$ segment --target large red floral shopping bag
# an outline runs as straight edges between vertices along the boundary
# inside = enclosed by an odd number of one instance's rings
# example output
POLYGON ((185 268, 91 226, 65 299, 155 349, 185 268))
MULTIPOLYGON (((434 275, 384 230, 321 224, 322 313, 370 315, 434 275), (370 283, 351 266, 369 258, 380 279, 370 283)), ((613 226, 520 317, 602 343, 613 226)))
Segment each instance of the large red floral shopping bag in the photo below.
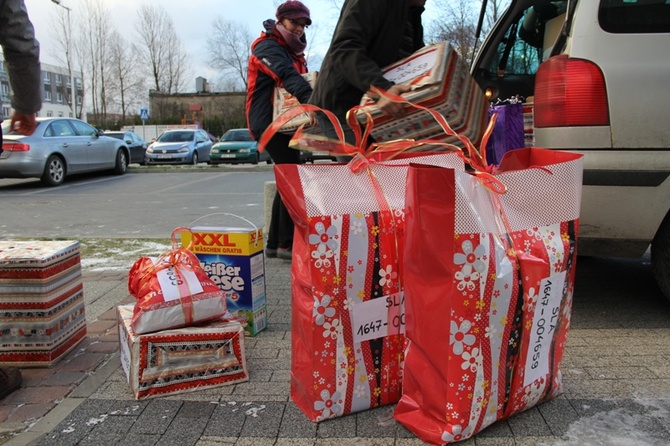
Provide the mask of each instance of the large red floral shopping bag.
POLYGON ((533 148, 516 150, 505 155, 499 169, 494 175, 469 173, 462 170, 413 165, 409 168, 406 203, 406 238, 404 248, 405 323, 407 342, 402 396, 393 416, 425 442, 434 444, 451 443, 470 437, 492 423, 520 412, 561 393, 560 365, 569 324, 574 281, 582 176, 582 157, 577 154, 533 148), (491 187, 492 182, 505 187, 504 193, 491 187))
MULTIPOLYGON (((275 170, 278 189, 295 222, 292 268, 292 333, 291 398, 311 420, 318 421, 396 402, 400 399, 403 352, 405 348, 401 260, 402 247, 405 228, 404 213, 405 188, 409 160, 393 160, 385 162, 373 163, 357 172, 352 171, 353 164, 276 165, 275 170)), ((457 153, 440 153, 412 158, 413 162, 434 164, 463 170, 463 162, 457 153)))

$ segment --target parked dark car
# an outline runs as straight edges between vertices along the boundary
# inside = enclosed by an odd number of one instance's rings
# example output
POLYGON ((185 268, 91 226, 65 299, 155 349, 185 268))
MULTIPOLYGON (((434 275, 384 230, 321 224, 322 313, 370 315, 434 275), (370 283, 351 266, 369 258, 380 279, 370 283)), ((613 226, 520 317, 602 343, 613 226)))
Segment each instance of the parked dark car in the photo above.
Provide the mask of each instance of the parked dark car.
POLYGON ((46 186, 57 186, 63 183, 65 177, 74 174, 109 170, 120 175, 126 173, 129 157, 129 151, 124 142, 107 136, 101 131, 78 119, 70 118, 48 117, 46 118, 37 118, 37 125, 33 135, 25 136, 9 130, 10 121, 6 119, 2 125, 4 140, 2 146, 4 151, 0 155, 0 178, 40 178, 46 186))
POLYGON ((324 152, 316 152, 301 150, 300 155, 301 163, 313 163, 319 160, 336 161, 336 157, 333 156, 327 152, 323 151, 324 152))
POLYGON ((248 163, 257 164, 260 162, 273 163, 267 151, 258 152, 258 143, 254 141, 247 128, 240 128, 238 129, 230 129, 223 135, 219 142, 214 145, 210 153, 210 160, 208 164, 235 163, 248 163))
POLYGON ((141 165, 145 165, 145 155, 147 147, 147 143, 132 131, 106 131, 105 135, 125 142, 126 145, 130 151, 130 157, 129 164, 137 163, 141 165))

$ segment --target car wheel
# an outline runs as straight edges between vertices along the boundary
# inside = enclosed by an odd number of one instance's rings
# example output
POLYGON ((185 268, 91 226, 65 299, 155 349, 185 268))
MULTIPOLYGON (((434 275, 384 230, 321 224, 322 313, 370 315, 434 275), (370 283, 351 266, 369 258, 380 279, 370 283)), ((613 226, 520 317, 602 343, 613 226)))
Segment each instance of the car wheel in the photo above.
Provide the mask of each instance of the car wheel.
POLYGON ((661 290, 667 299, 670 300, 670 212, 669 212, 658 230, 651 244, 651 253, 652 271, 658 285, 661 290))
POLYGON ((259 164, 260 158, 260 154, 257 153, 254 160, 253 159, 253 164, 255 165, 259 164))
POLYGON ((196 151, 193 152, 192 161, 192 165, 197 165, 199 161, 198 156, 198 152, 196 151))
POLYGON ((116 158, 116 162, 114 170, 114 174, 120 175, 124 174, 127 170, 128 165, 128 161, 126 153, 124 150, 120 149, 117 153, 116 158))
POLYGON ((41 180, 44 184, 51 187, 59 185, 63 183, 65 175, 65 166, 62 159, 57 155, 51 155, 48 159, 41 180))

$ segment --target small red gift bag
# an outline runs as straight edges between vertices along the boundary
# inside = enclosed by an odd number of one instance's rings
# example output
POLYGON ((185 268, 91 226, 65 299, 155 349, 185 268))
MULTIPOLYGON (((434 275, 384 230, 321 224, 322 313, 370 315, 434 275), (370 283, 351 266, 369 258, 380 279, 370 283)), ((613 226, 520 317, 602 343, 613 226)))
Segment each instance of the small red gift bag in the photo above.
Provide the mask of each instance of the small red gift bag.
POLYGON ((131 326, 134 333, 141 334, 193 325, 197 323, 218 319, 227 312, 225 295, 202 268, 198 259, 192 252, 185 248, 180 248, 176 236, 181 232, 190 230, 186 228, 177 228, 172 234, 173 248, 167 253, 157 258, 142 257, 136 261, 129 271, 128 284, 129 293, 137 299, 132 318, 131 326))

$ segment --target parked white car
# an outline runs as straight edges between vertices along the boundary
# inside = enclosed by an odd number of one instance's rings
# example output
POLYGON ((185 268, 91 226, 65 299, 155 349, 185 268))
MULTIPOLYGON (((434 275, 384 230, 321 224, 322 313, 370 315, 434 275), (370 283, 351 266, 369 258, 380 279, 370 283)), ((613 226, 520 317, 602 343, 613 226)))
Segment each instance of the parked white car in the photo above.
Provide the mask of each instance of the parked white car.
POLYGON ((585 154, 579 254, 600 256, 641 257, 651 247, 652 269, 663 293, 670 299, 670 133, 667 86, 670 75, 670 2, 663 0, 561 0, 512 0, 509 7, 485 39, 473 62, 471 72, 491 100, 519 95, 534 103, 534 126, 535 146, 579 152, 585 154))

